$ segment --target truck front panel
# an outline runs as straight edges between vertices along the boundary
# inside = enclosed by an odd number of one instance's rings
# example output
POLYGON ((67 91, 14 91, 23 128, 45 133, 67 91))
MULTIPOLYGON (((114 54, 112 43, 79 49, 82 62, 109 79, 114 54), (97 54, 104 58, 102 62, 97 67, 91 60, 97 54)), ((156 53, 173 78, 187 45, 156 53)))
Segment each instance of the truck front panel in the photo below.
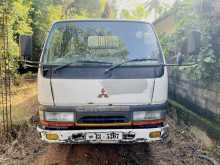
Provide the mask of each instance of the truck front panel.
POLYGON ((120 143, 147 142, 160 140, 167 135, 167 125, 165 124, 168 81, 164 58, 155 34, 150 24, 137 21, 86 20, 82 21, 61 21, 54 24, 50 32, 42 54, 38 77, 38 98, 40 105, 40 124, 38 128, 42 139, 48 142, 61 143, 120 143))

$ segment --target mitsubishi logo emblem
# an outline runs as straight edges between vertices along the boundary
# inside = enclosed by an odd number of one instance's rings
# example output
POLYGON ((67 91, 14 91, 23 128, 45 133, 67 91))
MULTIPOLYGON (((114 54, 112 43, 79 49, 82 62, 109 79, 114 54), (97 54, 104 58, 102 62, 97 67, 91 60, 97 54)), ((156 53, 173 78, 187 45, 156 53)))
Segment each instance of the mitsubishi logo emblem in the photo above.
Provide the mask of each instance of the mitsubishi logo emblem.
POLYGON ((108 95, 105 89, 103 88, 102 87, 101 92, 98 96, 100 98, 104 98, 102 97, 107 98, 108 96, 108 95))

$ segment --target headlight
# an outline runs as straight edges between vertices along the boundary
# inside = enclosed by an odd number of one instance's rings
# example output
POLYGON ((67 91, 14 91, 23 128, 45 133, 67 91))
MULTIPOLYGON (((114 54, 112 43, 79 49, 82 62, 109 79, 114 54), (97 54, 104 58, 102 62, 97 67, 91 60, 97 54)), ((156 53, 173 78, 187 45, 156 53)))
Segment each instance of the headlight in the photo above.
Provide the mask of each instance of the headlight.
POLYGON ((165 111, 136 111, 134 112, 133 113, 133 119, 134 121, 143 120, 155 120, 160 119, 165 117, 165 111))
POLYGON ((68 122, 74 122, 74 113, 72 112, 45 112, 45 120, 48 121, 68 122))

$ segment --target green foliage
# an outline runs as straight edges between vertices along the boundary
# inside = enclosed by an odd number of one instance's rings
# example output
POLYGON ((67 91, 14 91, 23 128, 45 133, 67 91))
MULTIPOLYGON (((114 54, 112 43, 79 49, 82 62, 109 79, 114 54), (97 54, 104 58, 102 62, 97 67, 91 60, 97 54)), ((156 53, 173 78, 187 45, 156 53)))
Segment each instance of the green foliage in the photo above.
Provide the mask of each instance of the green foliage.
POLYGON ((162 15, 168 11, 169 10, 171 6, 170 7, 170 2, 158 0, 148 0, 147 2, 146 0, 145 7, 147 10, 147 11, 152 13, 154 17, 154 19, 156 19, 161 15, 162 15))
POLYGON ((45 0, 41 1, 37 0, 32 0, 32 4, 31 9, 29 12, 30 17, 32 21, 31 27, 32 26, 34 32, 33 35, 33 43, 34 51, 33 49, 35 59, 33 60, 37 60, 38 59, 46 36, 49 29, 49 28, 54 21, 61 19, 62 15, 62 8, 61 4, 57 3, 53 3, 55 2, 51 0, 45 0))
MULTIPOLYGON (((11 69, 9 73, 14 74, 15 73, 17 68, 17 64, 16 60, 19 56, 19 48, 18 44, 19 40, 19 36, 22 34, 30 34, 32 33, 32 29, 30 25, 31 21, 28 16, 31 5, 30 1, 26 0, 8 0, 6 4, 5 4, 1 6, 0 7, 1 16, 4 10, 4 14, 7 18, 7 26, 6 23, 4 28, 7 33, 8 39, 8 53, 12 60, 9 61, 9 65, 11 69)), ((3 37, 0 41, 0 46, 2 49, 3 43, 3 37)), ((0 35, 6 35, 1 31, 0 31, 0 35)))
POLYGON ((79 19, 86 18, 100 18, 103 14, 106 8, 111 12, 110 9, 111 11, 112 6, 109 5, 109 3, 107 3, 107 0, 70 0, 64 0, 62 5, 63 5, 65 12, 64 10, 65 16, 65 18, 75 18, 79 19))
POLYGON ((194 30, 201 32, 201 45, 199 53, 191 55, 185 54, 186 62, 192 62, 196 57, 197 64, 191 67, 186 67, 178 69, 184 71, 188 76, 188 78, 195 80, 200 80, 205 83, 209 83, 209 82, 220 78, 216 76, 217 70, 218 61, 217 59, 219 55, 215 47, 215 39, 220 33, 220 24, 216 23, 218 21, 216 17, 211 14, 204 14, 204 12, 201 12, 202 8, 196 9, 196 6, 202 6, 199 4, 200 0, 186 0, 177 4, 172 10, 175 11, 176 21, 175 27, 177 31, 173 34, 169 35, 163 34, 159 35, 161 40, 162 46, 165 52, 166 57, 175 53, 171 53, 180 51, 181 47, 185 44, 190 33, 194 30))
POLYGON ((32 20, 32 27, 34 32, 33 35, 33 40, 34 40, 33 44, 35 56, 36 61, 39 57, 43 43, 47 34, 47 32, 49 28, 54 21, 59 20, 63 18, 70 19, 75 19, 96 18, 100 18, 105 7, 107 1, 105 0, 89 0, 91 1, 83 0, 39 0, 31 0, 32 2, 32 8, 30 12, 30 17, 32 20))
MULTIPOLYGON (((9 54, 14 57, 19 58, 19 36, 22 34, 33 34, 33 56, 30 60, 39 60, 39 58, 44 41, 48 31, 51 25, 54 21, 59 20, 63 18, 73 19, 96 18, 100 18, 102 15, 105 8, 106 8, 107 0, 46 0, 7 0, 8 4, 7 8, 9 12, 9 35, 8 33, 9 39, 9 45, 10 49, 9 54)), ((108 17, 114 17, 115 12, 113 7, 111 3, 108 6, 108 17)), ((0 8, 1 11, 1 5, 0 8)))
POLYGON ((168 34, 163 33, 159 33, 158 35, 160 40, 160 43, 163 49, 163 52, 166 58, 168 58, 170 54, 171 49, 172 50, 175 50, 175 44, 174 44, 175 42, 174 37, 168 34))
POLYGON ((31 34, 32 32, 32 28, 30 26, 31 21, 28 16, 31 5, 31 3, 28 3, 23 0, 17 0, 12 3, 12 9, 10 23, 13 27, 12 28, 14 33, 17 34, 31 34))
POLYGON ((8 6, 6 7, 8 12, 8 18, 9 16, 8 23, 8 30, 9 48, 9 53, 11 56, 18 57, 19 53, 18 43, 18 39, 20 34, 30 34, 32 33, 32 29, 30 25, 31 21, 28 16, 28 15, 30 8, 30 4, 28 1, 24 0, 12 0, 8 1, 8 6))
POLYGON ((146 18, 149 13, 146 11, 143 5, 138 5, 140 6, 137 6, 135 10, 131 11, 125 10, 122 11, 122 18, 133 19, 142 19, 146 18))

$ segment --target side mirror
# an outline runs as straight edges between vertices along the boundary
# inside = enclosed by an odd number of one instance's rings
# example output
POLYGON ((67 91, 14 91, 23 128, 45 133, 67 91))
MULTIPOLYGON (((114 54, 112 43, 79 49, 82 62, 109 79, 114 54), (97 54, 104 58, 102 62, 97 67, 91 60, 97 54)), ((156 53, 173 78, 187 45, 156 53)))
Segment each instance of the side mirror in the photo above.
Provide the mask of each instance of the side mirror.
POLYGON ((19 40, 20 53, 20 57, 23 59, 30 59, 30 58, 32 55, 32 35, 20 35, 19 40))

